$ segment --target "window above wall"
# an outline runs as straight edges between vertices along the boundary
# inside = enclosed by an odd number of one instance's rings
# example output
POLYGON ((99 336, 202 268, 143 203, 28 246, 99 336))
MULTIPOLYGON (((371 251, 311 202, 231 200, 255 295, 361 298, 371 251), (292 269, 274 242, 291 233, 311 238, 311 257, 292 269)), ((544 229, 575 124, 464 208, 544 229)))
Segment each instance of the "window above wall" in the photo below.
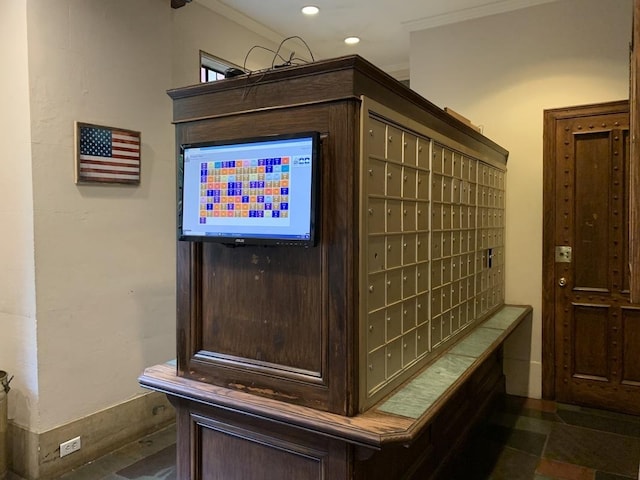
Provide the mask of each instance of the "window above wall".
POLYGON ((238 68, 233 64, 200 50, 200 80, 202 83, 206 83, 219 80, 225 78, 225 71, 230 68, 238 68))

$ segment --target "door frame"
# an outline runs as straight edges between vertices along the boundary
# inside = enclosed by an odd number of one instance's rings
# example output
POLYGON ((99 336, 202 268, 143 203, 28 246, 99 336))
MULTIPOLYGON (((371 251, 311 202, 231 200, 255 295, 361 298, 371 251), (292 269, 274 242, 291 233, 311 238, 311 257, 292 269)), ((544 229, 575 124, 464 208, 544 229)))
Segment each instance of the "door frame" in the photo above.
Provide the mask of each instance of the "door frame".
POLYGON ((544 110, 543 137, 543 233, 542 272, 542 395, 544 399, 552 400, 556 398, 555 353, 555 288, 556 284, 555 271, 555 237, 556 215, 555 209, 556 183, 556 126, 558 121, 570 118, 576 118, 603 114, 629 112, 629 100, 618 101, 544 110))
POLYGON ((635 233, 640 227, 640 105, 640 82, 637 77, 640 72, 640 0, 635 0, 633 10, 633 28, 630 58, 630 175, 630 225, 629 232, 631 283, 631 302, 640 304, 640 275, 636 272, 640 272, 640 245, 633 240, 639 240, 635 233))

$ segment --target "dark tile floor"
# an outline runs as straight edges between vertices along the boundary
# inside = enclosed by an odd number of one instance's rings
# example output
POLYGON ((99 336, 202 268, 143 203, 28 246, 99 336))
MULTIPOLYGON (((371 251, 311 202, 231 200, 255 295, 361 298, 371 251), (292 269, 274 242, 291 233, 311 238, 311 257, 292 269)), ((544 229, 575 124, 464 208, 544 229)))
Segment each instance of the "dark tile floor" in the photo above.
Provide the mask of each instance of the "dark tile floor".
POLYGON ((61 477, 61 480, 172 480, 177 480, 176 471, 176 434, 175 425, 171 426, 133 443, 127 445, 112 453, 61 477))
POLYGON ((477 428, 453 466, 442 474, 442 480, 622 480, 639 479, 640 449, 640 417, 538 400, 507 396, 487 422, 477 428))
MULTIPOLYGON (((622 480, 639 479, 638 473, 640 460, 640 417, 517 397, 507 396, 492 416, 475 430, 464 450, 456 459, 455 465, 443 473, 441 480, 622 480)), ((172 426, 118 450, 62 477, 64 480, 176 480, 175 459, 175 428, 172 426)), ((8 479, 18 480, 15 476, 8 479)))
MULTIPOLYGON (((60 477, 61 480, 172 480, 177 480, 175 463, 176 453, 176 434, 175 425, 172 425, 140 440, 126 445, 115 451, 99 459, 60 477)), ((9 472, 7 480, 23 480, 23 478, 9 472)))

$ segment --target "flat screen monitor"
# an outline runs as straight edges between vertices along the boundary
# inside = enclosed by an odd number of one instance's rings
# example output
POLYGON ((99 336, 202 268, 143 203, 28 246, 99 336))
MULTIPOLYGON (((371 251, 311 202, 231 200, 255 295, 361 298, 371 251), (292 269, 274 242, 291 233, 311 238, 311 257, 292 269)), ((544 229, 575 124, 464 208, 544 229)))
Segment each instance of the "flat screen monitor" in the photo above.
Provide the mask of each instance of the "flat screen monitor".
POLYGON ((319 149, 320 136, 318 131, 292 134, 188 144, 181 145, 181 158, 178 171, 178 239, 185 241, 211 241, 237 246, 250 245, 314 246, 316 240, 317 201, 319 177, 319 149))

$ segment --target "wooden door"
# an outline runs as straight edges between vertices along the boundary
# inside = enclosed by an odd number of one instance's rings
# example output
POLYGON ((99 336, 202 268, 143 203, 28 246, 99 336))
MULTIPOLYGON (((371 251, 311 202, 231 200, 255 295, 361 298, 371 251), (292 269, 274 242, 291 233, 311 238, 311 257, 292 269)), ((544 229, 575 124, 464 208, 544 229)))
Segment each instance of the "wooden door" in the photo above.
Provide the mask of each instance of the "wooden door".
POLYGON ((544 348, 545 396, 559 401, 640 414, 640 306, 630 304, 628 201, 629 149, 629 101, 545 111, 545 197, 544 308, 544 348))

